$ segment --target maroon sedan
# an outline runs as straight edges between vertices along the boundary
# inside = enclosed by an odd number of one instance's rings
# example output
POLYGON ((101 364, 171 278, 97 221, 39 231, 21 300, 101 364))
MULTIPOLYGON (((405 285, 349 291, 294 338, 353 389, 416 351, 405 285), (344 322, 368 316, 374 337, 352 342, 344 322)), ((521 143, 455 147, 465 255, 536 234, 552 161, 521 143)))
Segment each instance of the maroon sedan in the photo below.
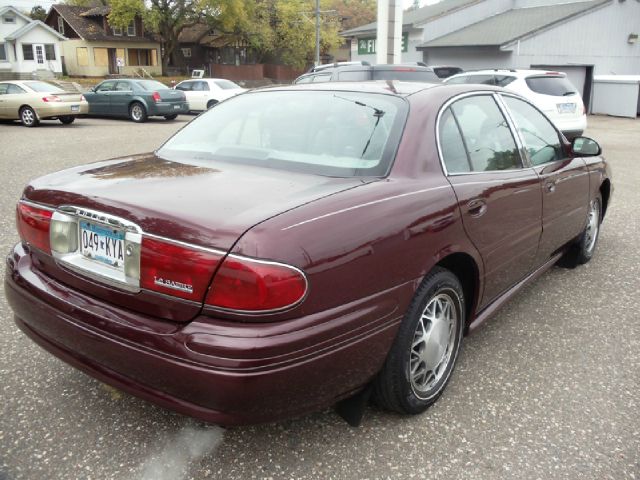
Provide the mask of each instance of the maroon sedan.
POLYGON ((560 260, 573 267, 591 259, 612 190, 609 171, 596 142, 581 136, 569 144, 542 113, 526 100, 498 88, 475 86, 374 83, 327 84, 263 89, 232 98, 193 120, 154 153, 105 161, 68 169, 31 181, 17 205, 17 225, 22 240, 7 258, 5 289, 19 327, 39 345, 70 364, 111 385, 180 412, 224 425, 264 422, 312 411, 371 390, 379 405, 408 415, 422 412, 439 397, 451 376, 464 334, 477 327, 528 282, 560 260))

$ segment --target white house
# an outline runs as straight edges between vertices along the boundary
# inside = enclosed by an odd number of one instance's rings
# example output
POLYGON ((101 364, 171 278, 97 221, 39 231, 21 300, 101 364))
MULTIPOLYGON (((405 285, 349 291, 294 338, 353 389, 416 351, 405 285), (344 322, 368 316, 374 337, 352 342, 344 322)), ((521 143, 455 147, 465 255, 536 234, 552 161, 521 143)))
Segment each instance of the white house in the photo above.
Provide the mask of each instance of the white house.
POLYGON ((66 38, 39 20, 33 20, 12 6, 0 7, 0 79, 25 79, 37 77, 48 78, 62 73, 61 49, 60 42, 66 38))

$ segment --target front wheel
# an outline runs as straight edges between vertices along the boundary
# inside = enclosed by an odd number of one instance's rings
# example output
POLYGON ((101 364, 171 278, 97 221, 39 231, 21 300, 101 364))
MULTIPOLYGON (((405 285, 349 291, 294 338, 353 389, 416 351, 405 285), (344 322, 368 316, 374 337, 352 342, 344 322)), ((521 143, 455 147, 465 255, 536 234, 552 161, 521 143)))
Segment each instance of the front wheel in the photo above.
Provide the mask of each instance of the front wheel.
POLYGON ((20 117, 22 124, 26 127, 35 127, 39 124, 39 120, 34 110, 29 106, 24 106, 20 111, 20 117))
POLYGON ((436 266, 425 278, 416 292, 413 300, 401 324, 396 338, 383 367, 374 384, 374 393, 377 403, 383 407, 404 414, 417 414, 423 412, 439 398, 448 383, 455 365, 461 343, 465 321, 464 294, 459 280, 451 271, 436 266))
POLYGON ((129 109, 129 116, 132 121, 139 123, 145 122, 147 118, 147 113, 145 107, 139 102, 134 102, 129 109))
POLYGON ((164 118, 169 121, 175 120, 176 119, 178 115, 176 114, 171 114, 169 115, 165 115, 164 118))
POLYGON ((598 242, 602 217, 602 202, 601 195, 599 194, 590 202, 588 211, 585 228, 576 242, 572 245, 559 262, 559 265, 569 268, 574 268, 590 261, 594 254, 598 242))
POLYGON ((58 118, 61 123, 66 125, 71 124, 74 122, 75 118, 74 116, 63 116, 58 118))

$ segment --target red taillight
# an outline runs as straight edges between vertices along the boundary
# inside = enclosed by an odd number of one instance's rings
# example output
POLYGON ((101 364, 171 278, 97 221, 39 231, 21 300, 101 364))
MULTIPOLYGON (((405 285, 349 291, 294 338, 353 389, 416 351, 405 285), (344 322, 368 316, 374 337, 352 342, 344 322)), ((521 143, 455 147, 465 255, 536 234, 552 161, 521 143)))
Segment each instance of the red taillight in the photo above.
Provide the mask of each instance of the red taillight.
POLYGON ((214 253, 203 250, 166 242, 143 236, 142 243, 140 265, 140 287, 166 294, 182 298, 201 302, 204 296, 216 266, 222 256, 214 253))
POLYGON ((229 256, 224 261, 217 272, 205 303, 211 306, 234 310, 255 312, 277 310, 289 307, 297 303, 305 296, 307 288, 307 282, 302 272, 295 268, 285 265, 272 262, 256 261, 235 256, 229 256))
POLYGON ((81 94, 80 99, 81 102, 86 100, 84 96, 84 95, 81 94))
POLYGON ((16 209, 16 218, 17 226, 21 239, 25 242, 49 254, 50 254, 50 247, 49 234, 52 211, 19 202, 16 209))
POLYGON ((49 102, 58 102, 62 101, 61 98, 55 95, 50 95, 42 98, 43 101, 48 103, 49 102))
POLYGON ((162 101, 161 100, 160 94, 156 91, 157 92, 153 92, 152 97, 155 103, 162 101))

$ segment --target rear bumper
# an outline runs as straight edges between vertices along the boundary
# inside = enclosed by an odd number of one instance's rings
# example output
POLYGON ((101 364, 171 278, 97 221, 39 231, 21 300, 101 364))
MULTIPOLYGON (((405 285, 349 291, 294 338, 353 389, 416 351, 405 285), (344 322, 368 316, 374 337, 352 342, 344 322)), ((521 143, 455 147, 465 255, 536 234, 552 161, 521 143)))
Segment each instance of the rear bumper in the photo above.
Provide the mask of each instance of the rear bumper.
POLYGON ((189 112, 189 108, 188 104, 185 100, 184 102, 160 102, 152 104, 149 109, 149 115, 154 116, 160 116, 176 114, 185 114, 189 112))
MULTIPOLYGON (((368 382, 380 369, 395 335, 400 318, 394 301, 378 299, 375 305, 355 305, 338 310, 278 324, 239 323, 200 317, 187 324, 179 324, 158 320, 115 307, 58 283, 35 268, 29 255, 19 243, 8 258, 5 280, 6 297, 14 311, 16 324, 41 347, 75 367, 115 387, 173 410, 217 424, 232 425, 266 422, 296 415, 326 407, 356 391, 368 382)), ((399 291, 394 291, 391 296, 397 299, 399 291)))
POLYGON ((36 108, 37 115, 41 119, 63 116, 73 116, 85 114, 89 113, 89 107, 87 101, 77 102, 57 102, 44 106, 40 106, 36 108), (72 112, 72 106, 78 106, 78 110, 72 112))
POLYGON ((585 114, 580 117, 566 119, 568 118, 556 117, 552 118, 553 121, 560 130, 568 137, 574 138, 573 137, 581 135, 587 127, 587 119, 585 114))

